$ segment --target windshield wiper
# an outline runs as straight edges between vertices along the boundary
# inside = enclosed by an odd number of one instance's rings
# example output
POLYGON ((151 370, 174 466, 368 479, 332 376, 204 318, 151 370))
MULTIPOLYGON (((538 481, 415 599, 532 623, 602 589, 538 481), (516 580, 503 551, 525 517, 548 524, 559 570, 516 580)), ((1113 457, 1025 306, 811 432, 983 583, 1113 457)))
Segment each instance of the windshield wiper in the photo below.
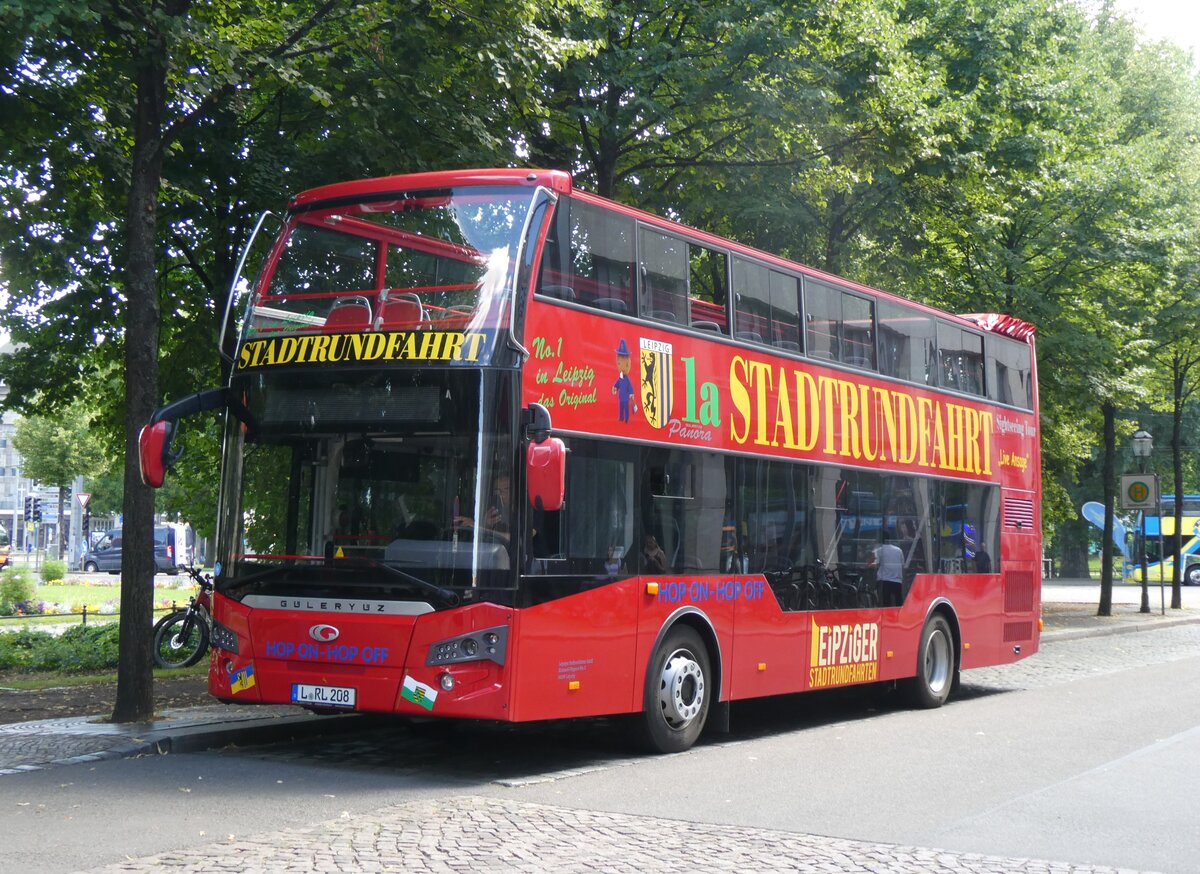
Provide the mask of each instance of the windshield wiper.
POLYGON ((444 588, 433 583, 382 562, 371 559, 345 557, 333 560, 333 567, 350 565, 372 569, 381 568, 441 600, 446 606, 455 607, 461 603, 460 595, 452 590, 444 588))
POLYGON ((218 588, 223 591, 230 588, 244 586, 270 578, 295 569, 294 565, 276 565, 263 568, 236 578, 227 575, 222 578, 218 588))

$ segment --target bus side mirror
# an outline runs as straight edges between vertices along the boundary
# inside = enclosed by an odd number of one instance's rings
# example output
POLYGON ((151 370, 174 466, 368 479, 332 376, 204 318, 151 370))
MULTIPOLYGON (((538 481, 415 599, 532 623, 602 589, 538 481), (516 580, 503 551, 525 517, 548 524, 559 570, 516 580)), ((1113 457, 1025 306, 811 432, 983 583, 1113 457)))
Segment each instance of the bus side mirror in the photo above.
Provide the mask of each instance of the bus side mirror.
POLYGON ((560 438, 548 437, 541 442, 530 442, 527 449, 527 478, 530 502, 536 509, 551 512, 560 510, 564 501, 566 447, 560 438))
POLYGON ((182 455, 182 449, 172 454, 171 445, 177 431, 177 421, 185 416, 216 409, 227 409, 252 432, 256 426, 254 418, 241 400, 222 387, 195 393, 155 410, 148 425, 139 432, 139 462, 141 477, 144 483, 152 488, 162 487, 166 474, 176 463, 182 455))
POLYGON ((162 420, 143 427, 139 434, 139 461, 141 477, 144 484, 152 488, 162 487, 167 472, 178 459, 177 455, 173 456, 170 451, 175 429, 175 422, 162 420))

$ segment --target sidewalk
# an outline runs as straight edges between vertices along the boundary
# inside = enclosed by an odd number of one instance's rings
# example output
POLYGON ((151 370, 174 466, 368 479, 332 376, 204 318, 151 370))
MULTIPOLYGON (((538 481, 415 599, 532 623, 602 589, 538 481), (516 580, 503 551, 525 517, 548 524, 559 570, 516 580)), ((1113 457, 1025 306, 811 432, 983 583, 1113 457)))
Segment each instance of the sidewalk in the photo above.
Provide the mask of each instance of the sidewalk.
MULTIPOLYGON (((241 707, 217 704, 166 711, 150 723, 116 725, 99 721, 102 717, 80 717, 0 725, 0 777, 52 766, 134 756, 198 751, 235 743, 248 746, 346 729, 338 723, 367 718, 359 714, 318 716, 292 706, 241 707)), ((1072 638, 1139 632, 1182 624, 1200 623, 1200 588, 1185 589, 1184 609, 1161 612, 1157 585, 1150 589, 1151 613, 1140 613, 1140 586, 1114 585, 1112 616, 1096 616, 1100 584, 1085 580, 1051 580, 1043 587, 1043 645, 1072 638)), ((1164 595, 1169 606, 1170 589, 1164 595)))
POLYGON ((1200 609, 1189 607, 1173 610, 1169 606, 1170 593, 1165 616, 1161 613, 1156 594, 1151 599, 1151 613, 1139 613, 1139 604, 1113 603, 1112 616, 1102 617, 1097 615, 1097 603, 1043 602, 1044 628, 1041 637, 1043 643, 1067 639, 1144 631, 1183 624, 1200 623, 1200 609))
POLYGON ((339 729, 338 722, 364 718, 358 714, 319 716, 295 706, 238 706, 215 703, 211 705, 162 711, 151 723, 113 724, 102 721, 106 716, 76 717, 0 725, 0 777, 61 764, 72 764, 138 756, 201 751, 234 743, 249 745, 277 742, 339 729))
POLYGON ((1095 580, 1054 578, 1044 582, 1042 587, 1043 641, 1048 642, 1055 640, 1139 631, 1200 621, 1200 587, 1181 587, 1182 608, 1174 610, 1170 607, 1172 592, 1169 584, 1160 585, 1155 580, 1148 585, 1149 613, 1140 613, 1141 585, 1117 582, 1112 586, 1112 615, 1107 617, 1096 616, 1100 595, 1100 582, 1095 580))

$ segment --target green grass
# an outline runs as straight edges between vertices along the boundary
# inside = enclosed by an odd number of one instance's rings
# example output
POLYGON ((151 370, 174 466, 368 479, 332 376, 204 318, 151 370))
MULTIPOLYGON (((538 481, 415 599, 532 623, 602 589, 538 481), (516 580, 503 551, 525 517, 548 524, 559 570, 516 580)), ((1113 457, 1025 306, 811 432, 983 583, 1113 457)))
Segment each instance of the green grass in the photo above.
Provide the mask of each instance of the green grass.
MULTIPOLYGON (((103 621, 107 610, 109 616, 119 608, 121 586, 118 577, 114 577, 112 583, 84 584, 69 582, 45 584, 38 582, 35 599, 44 602, 49 613, 81 613, 83 606, 87 607, 89 624, 95 616, 98 621, 103 621)), ((180 608, 186 606, 188 600, 197 590, 190 580, 177 584, 173 578, 170 585, 155 585, 154 596, 154 610, 160 615, 169 609, 172 601, 180 608)), ((41 624, 56 624, 69 620, 62 616, 31 616, 12 619, 0 620, 0 628, 15 625, 36 627, 41 624)))
MULTIPOLYGON (((44 601, 58 603, 77 608, 88 605, 89 611, 107 602, 119 603, 121 587, 120 583, 85 585, 69 583, 38 584, 37 597, 44 601)), ((197 588, 190 582, 186 584, 166 586, 155 585, 154 598, 157 607, 162 602, 176 601, 184 604, 197 588)))
MULTIPOLYGON (((69 686, 114 683, 118 680, 116 672, 104 673, 70 674, 55 672, 44 672, 0 671, 0 687, 26 691, 69 686)), ((153 668, 154 678, 173 678, 187 676, 205 676, 208 671, 208 659, 203 659, 196 666, 180 669, 167 669, 153 668)))

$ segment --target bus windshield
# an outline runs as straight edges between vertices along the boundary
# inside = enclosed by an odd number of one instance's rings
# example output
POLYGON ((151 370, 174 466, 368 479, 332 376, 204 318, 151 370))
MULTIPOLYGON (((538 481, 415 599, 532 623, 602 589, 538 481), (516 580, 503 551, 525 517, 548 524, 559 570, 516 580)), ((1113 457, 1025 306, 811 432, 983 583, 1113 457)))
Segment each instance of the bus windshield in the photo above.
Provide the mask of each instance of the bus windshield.
POLYGON ((329 373, 265 372, 235 379, 234 386, 245 399, 252 427, 230 416, 223 477, 218 587, 235 597, 249 592, 314 596, 413 596, 438 588, 469 598, 468 590, 513 588, 515 580, 511 535, 512 428, 509 400, 513 389, 511 374, 477 370, 423 370, 352 370, 329 373))
POLYGON ((242 324, 242 338, 336 332, 411 330, 461 331, 470 328, 495 328, 505 324, 520 240, 534 196, 528 187, 468 187, 371 196, 359 202, 322 204, 292 214, 267 261, 242 324))

